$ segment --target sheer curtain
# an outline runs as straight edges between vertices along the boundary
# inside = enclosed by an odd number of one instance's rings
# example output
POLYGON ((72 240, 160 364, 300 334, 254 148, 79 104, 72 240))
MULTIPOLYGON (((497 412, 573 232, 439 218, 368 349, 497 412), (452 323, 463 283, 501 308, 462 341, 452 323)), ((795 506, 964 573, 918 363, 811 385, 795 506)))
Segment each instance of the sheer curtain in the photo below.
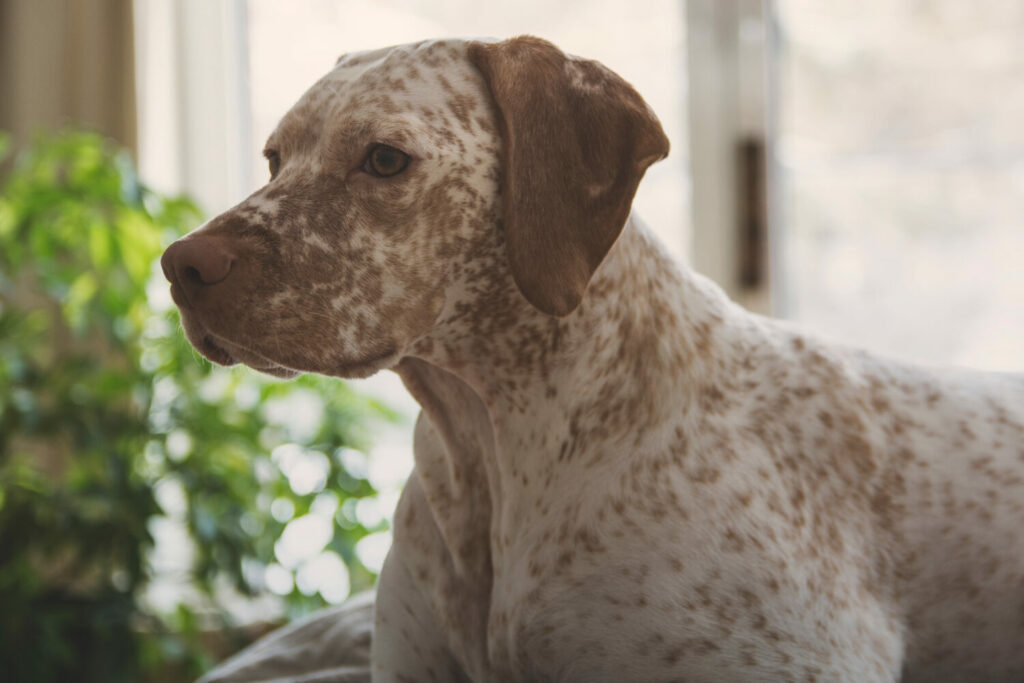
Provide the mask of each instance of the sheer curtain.
POLYGON ((15 142, 25 142, 36 132, 73 124, 95 129, 134 151, 137 141, 133 29, 133 6, 131 0, 0 0, 0 94, 0 129, 13 134, 15 142))
POLYGON ((249 167, 246 162, 250 136, 249 75, 245 0, 134 0, 139 110, 139 150, 141 175, 151 184, 164 192, 185 192, 194 198, 206 216, 214 216, 238 202, 252 190, 249 167))

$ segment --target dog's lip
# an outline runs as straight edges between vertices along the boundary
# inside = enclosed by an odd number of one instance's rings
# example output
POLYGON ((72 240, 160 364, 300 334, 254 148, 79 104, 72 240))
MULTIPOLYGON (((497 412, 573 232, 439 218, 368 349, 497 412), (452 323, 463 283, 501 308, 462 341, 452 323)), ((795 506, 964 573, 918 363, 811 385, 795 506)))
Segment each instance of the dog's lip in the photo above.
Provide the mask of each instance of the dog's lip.
POLYGON ((398 358, 400 354, 397 348, 389 347, 383 352, 370 355, 328 370, 313 368, 300 369, 286 366, 272 360, 262 354, 223 336, 213 331, 197 317, 195 310, 179 304, 183 324, 187 330, 191 330, 189 336, 197 350, 210 361, 225 366, 232 366, 241 363, 260 372, 283 378, 292 378, 304 372, 320 372, 344 378, 357 378, 368 377, 398 358))
MULTIPOLYGON (((219 358, 214 358, 208 355, 211 359, 224 365, 233 365, 240 362, 258 371, 284 378, 291 378, 301 374, 303 370, 294 369, 273 361, 259 353, 224 338, 214 333, 206 332, 203 338, 203 344, 209 349, 213 349, 219 358), (220 358, 227 359, 224 363, 220 358)), ((366 377, 379 370, 399 355, 397 349, 389 348, 383 352, 367 356, 333 369, 330 373, 341 377, 352 378, 366 377)))
POLYGON ((233 365, 242 363, 258 371, 280 377, 289 378, 299 375, 299 371, 280 365, 249 349, 228 340, 214 333, 206 332, 203 337, 204 354, 210 359, 223 365, 233 365), (213 354, 205 353, 212 350, 213 354))
POLYGON ((247 348, 211 331, 208 326, 200 320, 197 311, 191 306, 180 287, 172 282, 170 288, 172 299, 178 307, 183 323, 187 329, 190 321, 196 334, 190 338, 200 340, 193 345, 204 357, 220 365, 231 366, 242 363, 259 371, 281 377, 293 377, 299 374, 299 371, 284 367, 247 348))
POLYGON ((344 378, 363 378, 371 375, 389 364, 389 362, 395 360, 399 354, 398 350, 394 348, 390 348, 382 353, 360 359, 353 362, 347 363, 340 368, 337 368, 331 373, 344 378))
POLYGON ((225 366, 230 366, 239 363, 228 351, 214 341, 211 335, 207 333, 203 335, 199 350, 201 353, 212 361, 225 366))
POLYGON ((172 297, 178 306, 182 324, 188 334, 189 339, 197 350, 210 361, 225 366, 231 366, 242 363, 259 371, 279 377, 290 378, 300 374, 300 371, 288 368, 272 361, 263 356, 212 331, 202 320, 197 311, 175 296, 175 285, 171 284, 172 297))
POLYGON ((190 303, 184 293, 183 289, 175 282, 171 282, 169 288, 172 300, 180 309, 186 309, 190 308, 190 303))

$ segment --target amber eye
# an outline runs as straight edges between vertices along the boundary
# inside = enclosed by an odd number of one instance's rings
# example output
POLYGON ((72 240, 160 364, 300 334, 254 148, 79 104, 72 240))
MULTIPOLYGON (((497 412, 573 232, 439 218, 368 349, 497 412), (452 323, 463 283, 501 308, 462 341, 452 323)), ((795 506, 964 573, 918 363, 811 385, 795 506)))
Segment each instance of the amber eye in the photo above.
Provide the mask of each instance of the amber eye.
POLYGON ((279 153, 275 150, 268 149, 263 153, 268 162, 271 180, 275 178, 280 168, 281 161, 279 153))
POLYGON ((371 149, 363 168, 366 172, 378 177, 388 177, 396 175, 404 170, 410 162, 410 156, 400 150, 385 144, 377 144, 371 149))

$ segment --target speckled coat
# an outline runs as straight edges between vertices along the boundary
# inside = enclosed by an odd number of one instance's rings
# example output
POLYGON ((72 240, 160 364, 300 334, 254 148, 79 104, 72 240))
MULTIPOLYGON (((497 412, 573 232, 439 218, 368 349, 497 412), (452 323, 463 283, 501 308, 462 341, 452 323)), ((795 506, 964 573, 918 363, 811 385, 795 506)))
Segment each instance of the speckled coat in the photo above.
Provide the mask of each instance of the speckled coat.
POLYGON ((374 680, 381 681, 996 681, 1024 680, 1024 377, 922 369, 818 341, 733 305, 714 284, 674 263, 628 207, 645 168, 669 151, 662 129, 635 91, 599 64, 566 56, 545 41, 522 38, 504 42, 434 41, 345 56, 287 115, 266 144, 274 178, 253 196, 171 247, 163 259, 189 340, 209 358, 286 376, 309 371, 351 378, 393 368, 423 407, 415 432, 415 466, 395 514, 393 546, 379 582, 373 650, 374 680), (381 144, 406 156, 407 166, 391 175, 368 163, 381 144))

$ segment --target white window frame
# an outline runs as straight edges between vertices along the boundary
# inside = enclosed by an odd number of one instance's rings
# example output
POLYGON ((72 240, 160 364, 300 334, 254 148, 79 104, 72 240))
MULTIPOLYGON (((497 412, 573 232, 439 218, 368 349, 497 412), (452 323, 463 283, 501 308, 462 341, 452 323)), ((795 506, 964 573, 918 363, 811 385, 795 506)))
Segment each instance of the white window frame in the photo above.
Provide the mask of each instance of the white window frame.
POLYGON ((716 281, 736 301, 752 312, 783 314, 778 261, 779 241, 774 165, 775 119, 771 85, 774 71, 772 64, 774 12, 772 0, 686 0, 686 15, 690 159, 692 184, 692 258, 694 269, 716 281), (759 208, 764 227, 760 264, 761 276, 756 286, 742 284, 740 254, 745 247, 740 227, 740 181, 739 146, 743 139, 760 141, 764 166, 760 169, 764 202, 759 208))

